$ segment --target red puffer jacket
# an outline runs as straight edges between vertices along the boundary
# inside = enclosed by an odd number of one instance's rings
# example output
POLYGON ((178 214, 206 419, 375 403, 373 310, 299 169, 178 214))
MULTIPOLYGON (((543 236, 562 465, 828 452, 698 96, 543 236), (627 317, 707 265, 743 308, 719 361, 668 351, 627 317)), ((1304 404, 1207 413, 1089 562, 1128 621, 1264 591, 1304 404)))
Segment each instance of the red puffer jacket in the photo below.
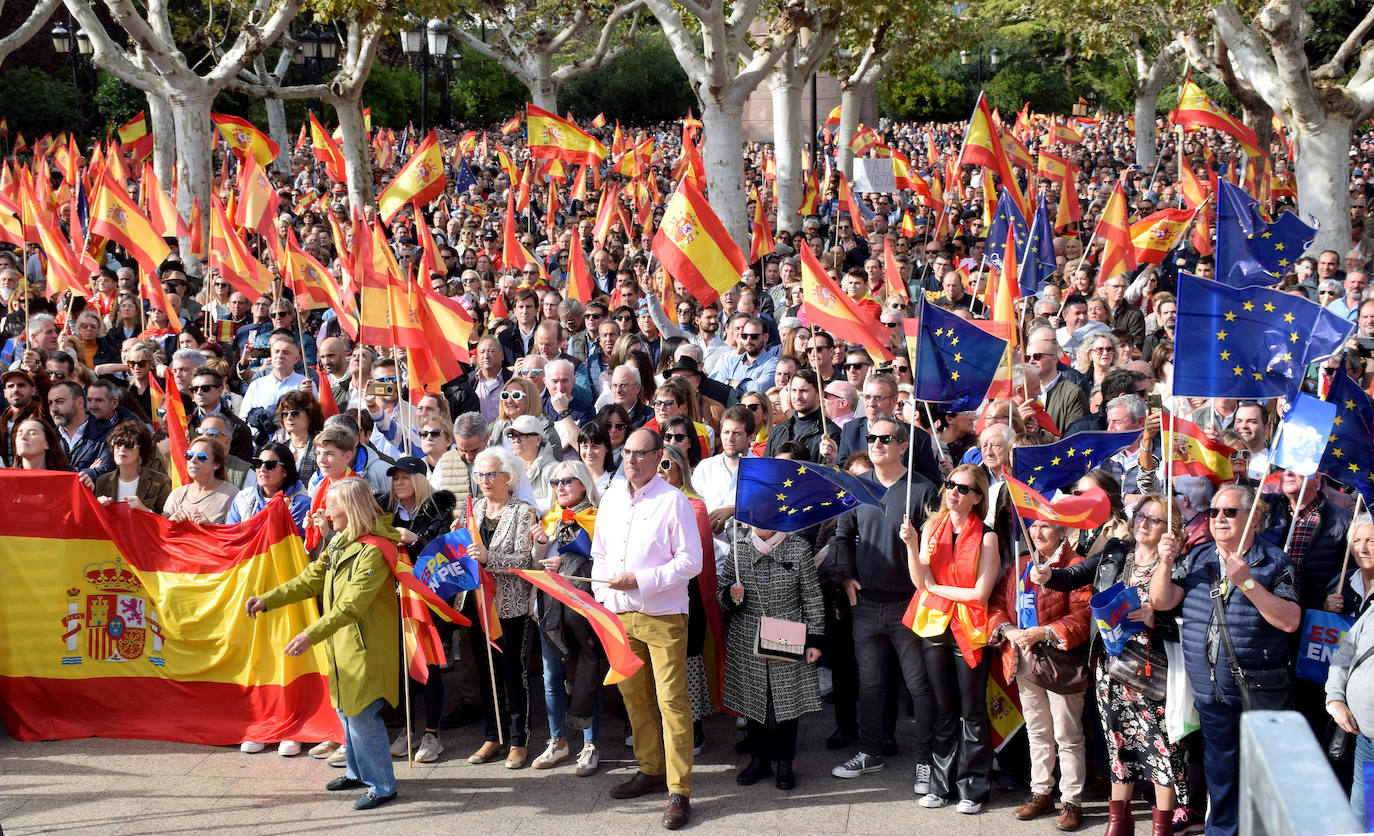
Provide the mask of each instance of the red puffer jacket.
MULTIPOLYGON (((1090 635, 1092 586, 1088 584, 1069 592, 1056 591, 1045 587, 1036 587, 1036 608, 1038 625, 1052 627, 1062 643, 1061 649, 1071 649, 1087 641, 1090 635)), ((989 634, 993 636, 1005 625, 1016 627, 1017 595, 1017 583, 1029 559, 1029 555, 1023 554, 1018 557, 1016 565, 1004 573, 989 602, 989 634)), ((1050 565, 1053 568, 1063 568, 1082 562, 1084 558, 1071 548, 1066 540, 1050 565)), ((1016 650, 1013 642, 1003 641, 1001 645, 1003 670, 1008 682, 1014 676, 1016 668, 1016 650)))

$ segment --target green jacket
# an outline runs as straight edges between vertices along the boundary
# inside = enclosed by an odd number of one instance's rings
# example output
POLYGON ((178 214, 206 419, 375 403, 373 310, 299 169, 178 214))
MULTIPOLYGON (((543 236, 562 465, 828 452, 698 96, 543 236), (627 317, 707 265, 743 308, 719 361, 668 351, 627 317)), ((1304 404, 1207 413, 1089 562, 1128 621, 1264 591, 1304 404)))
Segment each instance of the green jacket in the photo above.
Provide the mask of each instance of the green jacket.
MULTIPOLYGON (((313 561, 300 575, 262 596, 267 610, 321 595, 323 615, 304 631, 313 644, 325 643, 332 704, 347 716, 355 716, 380 697, 393 706, 398 705, 400 660, 399 605, 392 572, 379 547, 357 541, 345 542, 342 535, 336 535, 325 548, 320 560, 313 561)), ((386 514, 374 525, 373 534, 396 543, 400 538, 386 514)))

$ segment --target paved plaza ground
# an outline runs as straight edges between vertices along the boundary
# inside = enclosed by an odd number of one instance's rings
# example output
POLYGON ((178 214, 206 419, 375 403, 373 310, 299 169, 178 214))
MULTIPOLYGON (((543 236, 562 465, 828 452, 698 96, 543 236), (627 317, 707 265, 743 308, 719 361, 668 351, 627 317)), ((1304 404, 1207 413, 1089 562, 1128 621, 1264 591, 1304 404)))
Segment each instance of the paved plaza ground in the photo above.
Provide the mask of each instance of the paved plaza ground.
MULTIPOLYGON (((220 833, 345 832, 417 834, 461 832, 491 836, 509 834, 654 834, 664 832, 659 822, 666 799, 657 797, 620 802, 609 797, 610 788, 632 774, 633 752, 623 744, 624 720, 610 715, 601 730, 602 769, 595 777, 577 778, 571 761, 551 771, 507 770, 499 763, 475 766, 465 760, 481 743, 480 722, 442 734, 447 750, 439 763, 409 767, 397 760, 400 799, 377 810, 359 813, 350 809, 355 793, 326 793, 322 785, 342 772, 304 755, 287 760, 272 749, 248 756, 234 748, 147 741, 96 739, 27 743, 0 736, 0 825, 6 835, 33 833, 181 833, 213 830, 220 833)), ((910 754, 898 754, 882 772, 847 781, 830 777, 830 769, 842 759, 822 746, 830 726, 827 712, 803 718, 795 791, 778 792, 770 779, 752 787, 737 787, 734 775, 745 759, 733 752, 738 733, 730 717, 707 720, 708 746, 695 765, 691 831, 706 833, 793 834, 1057 834, 1052 817, 1020 823, 1010 813, 1025 797, 1025 790, 996 792, 980 816, 964 816, 952 809, 926 810, 913 805, 910 754)), ((1105 801, 1088 802, 1083 833, 1102 833, 1105 823, 1105 801)), ((909 753, 909 723, 899 724, 899 739, 909 753)), ((540 752, 545 736, 537 735, 530 755, 540 752)), ((1137 803, 1137 822, 1142 813, 1148 828, 1148 810, 1137 803)), ((534 728, 546 728, 540 711, 534 728)))

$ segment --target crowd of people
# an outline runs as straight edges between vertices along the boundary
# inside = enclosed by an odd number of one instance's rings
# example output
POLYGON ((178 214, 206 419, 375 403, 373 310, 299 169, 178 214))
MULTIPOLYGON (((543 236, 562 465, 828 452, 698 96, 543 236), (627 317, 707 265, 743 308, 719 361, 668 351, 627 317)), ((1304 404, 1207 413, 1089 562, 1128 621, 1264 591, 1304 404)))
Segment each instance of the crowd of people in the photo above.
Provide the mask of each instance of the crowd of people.
MULTIPOLYGON (((331 309, 306 309, 282 283, 252 299, 211 268, 169 257, 157 276, 180 322, 145 304, 136 265, 113 247, 82 298, 47 298, 41 251, 0 252, 0 296, 7 308, 0 452, 5 467, 75 472, 99 499, 202 525, 243 521, 283 494, 313 559, 302 576, 248 601, 248 616, 317 596, 324 615, 281 650, 292 655, 325 642, 333 699, 346 733, 308 751, 345 771, 327 789, 365 791, 354 806, 366 810, 396 798, 393 756, 430 764, 446 756, 443 730, 482 720, 485 740, 467 761, 597 774, 607 658, 587 622, 510 571, 533 567, 561 573, 618 616, 644 669, 618 685, 639 771, 609 791, 615 799, 667 794, 662 825, 675 830, 690 821, 693 761, 708 746, 703 719, 725 711, 739 718, 740 784, 795 788, 799 721, 827 724, 835 778, 854 780, 892 765, 908 769, 918 806, 978 814, 996 787, 1030 789, 1015 818, 1051 817, 1064 832, 1081 827, 1086 797, 1108 798, 1108 834, 1133 833, 1132 799, 1145 794, 1152 834, 1237 832, 1240 715, 1257 680, 1324 731, 1328 715, 1358 741, 1342 774, 1363 817, 1362 764, 1374 757, 1374 696, 1362 619, 1341 649, 1326 685, 1291 681, 1295 635, 1305 607, 1360 616, 1374 591, 1374 524, 1338 482, 1286 472, 1276 484, 1263 481, 1277 416, 1274 403, 1172 396, 1176 273, 1214 271, 1187 240, 1160 266, 1099 278, 1094 222, 1118 180, 1137 215, 1178 204, 1177 153, 1223 176, 1240 157, 1230 138, 1194 133, 1152 173, 1136 168, 1125 118, 1083 123, 1081 145, 1044 144, 1075 162, 1085 219, 1053 240, 1058 269, 1024 308, 1012 397, 955 410, 917 401, 900 325, 920 298, 965 318, 986 318, 983 192, 975 168, 945 186, 943 215, 907 193, 862 195, 863 235, 829 181, 817 212, 794 223, 767 211, 776 247, 717 300, 699 300, 663 271, 651 243, 662 205, 594 240, 595 203, 572 199, 565 185, 552 215, 535 188, 518 237, 537 261, 504 264, 500 230, 510 181, 485 137, 464 192, 450 188, 414 218, 407 209, 386 231, 401 269, 467 308, 475 322, 466 370, 434 392, 411 392, 404 350, 352 343, 331 309), (495 576, 494 622, 485 621, 475 593, 454 602, 473 626, 438 625, 454 663, 421 685, 405 682, 386 555, 403 548, 413 555, 464 520, 469 502, 478 538, 470 553, 495 576), (1098 430, 1140 430, 1140 440, 1085 475, 1071 493, 1105 490, 1111 518, 1091 531, 1017 522, 1005 485, 1016 450, 1098 430), (762 531, 735 518, 740 460, 757 456, 826 463, 864 478, 884 498, 802 531, 762 531), (840 288, 886 327, 894 360, 814 327, 802 302, 799 242, 805 241, 840 288), (1234 449, 1232 482, 1166 474, 1160 406, 1234 449), (1144 626, 1118 655, 1107 651, 1087 600, 1119 582, 1138 590, 1144 626), (1026 731, 995 751, 986 695, 994 674, 1017 689, 1026 731), (804 624, 805 653, 791 660, 757 652, 764 618, 804 624), (1201 729, 1179 736, 1166 724, 1167 685, 1189 682, 1201 729), (422 694, 416 748, 389 726, 403 686, 422 694), (585 252, 594 294, 581 301, 567 291, 574 235, 585 252), (533 723, 540 668, 548 734, 533 723), (899 753, 897 723, 914 723, 914 749, 899 753), (892 251, 903 294, 884 279, 883 256, 892 251), (182 482, 169 432, 186 432, 182 482), (171 375, 183 403, 170 409, 161 384, 171 375), (425 225, 438 253, 422 253, 415 224, 425 225), (1340 575, 1348 538, 1356 567, 1340 575), (586 532, 590 556, 567 547, 586 532)), ((1365 214, 1374 146, 1366 139, 1352 153, 1352 248, 1301 259, 1277 282, 1357 323, 1352 349, 1310 376, 1313 389, 1344 373, 1365 388, 1374 369, 1374 298, 1366 292, 1374 226, 1365 214)), ((305 149, 276 178, 284 227, 337 276, 346 259, 324 213, 347 219, 346 192, 305 149)), ((944 170, 927 152, 958 153, 961 125, 886 125, 882 136, 926 170, 944 170)), ((679 146, 674 127, 659 127, 653 177, 666 197, 679 146)), ((768 148, 748 147, 744 167, 766 201, 768 148)), ((516 136, 492 139, 521 164, 528 154, 516 136)), ((301 741, 276 741, 281 755, 301 753, 301 741)), ((1057 201, 1059 184, 1041 179, 1039 191, 1057 201)))

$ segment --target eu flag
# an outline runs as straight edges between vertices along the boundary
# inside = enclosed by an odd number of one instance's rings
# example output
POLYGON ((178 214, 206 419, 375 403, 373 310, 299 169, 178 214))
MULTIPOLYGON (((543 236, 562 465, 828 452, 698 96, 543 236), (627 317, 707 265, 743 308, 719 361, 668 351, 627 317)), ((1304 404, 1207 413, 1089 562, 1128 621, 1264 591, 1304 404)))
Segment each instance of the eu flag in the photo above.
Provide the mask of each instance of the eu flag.
MULTIPOLYGON (((1015 239, 1019 250, 1024 247, 1030 233, 1028 225, 1022 212, 1005 187, 999 189, 999 195, 992 221, 986 236, 984 253, 987 261, 1001 271, 1009 227, 1015 230, 1015 239)), ((1019 260, 1021 252, 1015 253, 1019 260)))
POLYGON ((964 411, 974 409, 984 398, 998 370, 1008 342, 986 332, 977 326, 935 306, 923 304, 915 355, 915 399, 946 404, 947 411, 964 411))
POLYGON ((790 532, 806 528, 865 504, 878 507, 885 492, 877 483, 859 478, 845 471, 822 464, 773 458, 747 457, 740 460, 736 499, 736 518, 741 522, 764 530, 790 532))
POLYGON ((1285 212, 1272 224, 1264 219, 1255 200, 1242 189, 1221 179, 1217 196, 1216 281, 1235 287, 1275 284, 1289 269, 1310 245, 1316 234, 1316 229, 1304 223, 1290 212, 1285 212))
POLYGON ((454 173, 453 180, 454 194, 461 196, 466 194, 469 186, 478 184, 464 155, 460 154, 458 164, 454 166, 454 173))
POLYGON ((1136 442, 1142 434, 1140 430, 1117 432, 1080 432, 1049 445, 1019 446, 1013 450, 1013 476, 1043 495, 1073 485, 1089 471, 1099 466, 1113 455, 1136 442))
POLYGON ((1001 271, 1009 228, 1014 231, 1017 250, 1015 257, 1020 267, 1018 279, 1021 296, 1031 296, 1037 293, 1041 284, 1056 271, 1057 263, 1053 248, 1054 234, 1051 217, 1045 199, 1041 198, 1030 225, 1004 186, 1000 191, 991 226, 985 238, 986 260, 1001 271))
POLYGON ((1336 415, 1318 471, 1335 481, 1358 490, 1363 496, 1367 506, 1374 506, 1374 441, 1374 409, 1367 394, 1346 374, 1338 373, 1332 381, 1326 400, 1336 405, 1336 415))
POLYGON ((1339 350, 1355 325, 1299 296, 1259 287, 1236 288, 1181 272, 1179 276, 1175 356, 1182 361, 1175 364, 1173 394, 1188 397, 1267 398, 1278 396, 1292 397, 1297 391, 1309 364, 1324 359, 1339 350))

